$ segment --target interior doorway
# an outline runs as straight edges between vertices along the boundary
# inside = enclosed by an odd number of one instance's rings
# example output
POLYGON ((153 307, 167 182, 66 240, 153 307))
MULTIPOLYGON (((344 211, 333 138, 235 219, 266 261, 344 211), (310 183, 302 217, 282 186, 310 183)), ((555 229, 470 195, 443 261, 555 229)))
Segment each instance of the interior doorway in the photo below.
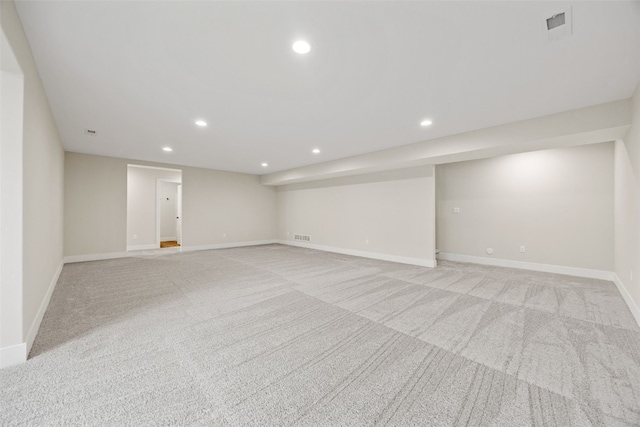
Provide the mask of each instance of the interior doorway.
POLYGON ((182 184, 182 171, 178 169, 163 168, 140 165, 128 165, 127 186, 127 251, 133 251, 159 249, 163 247, 170 247, 179 248, 182 244, 182 211, 181 206, 182 184))
POLYGON ((182 188, 181 182, 172 180, 158 178, 157 183, 157 190, 158 194, 157 201, 157 215, 158 219, 157 223, 156 240, 159 248, 176 247, 182 246, 181 198, 182 188))

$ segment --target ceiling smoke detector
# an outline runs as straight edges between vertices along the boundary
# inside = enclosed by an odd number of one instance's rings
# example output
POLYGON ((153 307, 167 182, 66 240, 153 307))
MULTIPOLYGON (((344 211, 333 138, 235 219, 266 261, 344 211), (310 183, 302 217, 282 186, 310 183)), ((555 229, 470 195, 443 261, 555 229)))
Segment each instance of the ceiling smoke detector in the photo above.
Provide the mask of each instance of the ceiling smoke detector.
POLYGON ((572 18, 571 7, 563 11, 546 18, 544 21, 544 31, 546 35, 546 40, 551 41, 555 41, 567 38, 572 35, 572 18))

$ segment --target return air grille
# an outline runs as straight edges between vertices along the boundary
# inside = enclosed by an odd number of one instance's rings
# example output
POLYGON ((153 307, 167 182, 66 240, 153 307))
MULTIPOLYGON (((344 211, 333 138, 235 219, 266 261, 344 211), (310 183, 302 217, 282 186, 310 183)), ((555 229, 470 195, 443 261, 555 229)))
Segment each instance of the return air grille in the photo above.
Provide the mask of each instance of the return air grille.
POLYGON ((294 240, 306 241, 310 241, 310 236, 308 235, 295 234, 294 236, 294 240))

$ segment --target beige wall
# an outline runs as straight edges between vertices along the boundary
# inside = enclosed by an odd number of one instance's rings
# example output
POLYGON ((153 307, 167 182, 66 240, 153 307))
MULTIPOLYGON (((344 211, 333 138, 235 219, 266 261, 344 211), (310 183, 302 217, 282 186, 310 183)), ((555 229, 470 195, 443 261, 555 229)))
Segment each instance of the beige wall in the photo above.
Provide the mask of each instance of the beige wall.
MULTIPOLYGON (((151 247, 159 244, 156 240, 157 226, 157 179, 163 179, 181 182, 182 176, 181 171, 141 167, 130 165, 128 169, 127 182, 127 246, 130 250, 134 250, 141 246, 151 247)), ((173 217, 175 221, 175 213, 173 217)))
POLYGON ((183 247, 193 247, 275 239, 275 189, 261 186, 257 176, 195 168, 73 153, 66 153, 65 176, 65 256, 74 256, 100 254, 117 254, 127 250, 127 164, 137 164, 178 169, 182 169, 183 197, 183 247))
POLYGON ((276 239, 276 194, 274 188, 260 185, 259 176, 195 168, 183 168, 182 204, 183 210, 183 243, 185 247, 194 247, 226 243, 271 240, 276 239))
POLYGON ((633 124, 624 140, 616 141, 615 150, 615 198, 614 202, 615 210, 615 272, 629 294, 636 307, 636 315, 640 314, 638 310, 640 306, 640 83, 635 91, 633 99, 633 124))
POLYGON ((66 152, 65 169, 64 250, 65 256, 124 252, 126 248, 127 172, 127 161, 122 159, 66 152))
POLYGON ((532 152, 437 166, 436 171, 437 223, 437 248, 444 253, 599 270, 612 271, 613 264, 613 143, 597 144, 532 152), (521 245, 525 246, 526 253, 518 252, 521 245), (487 254, 486 248, 493 248, 493 255, 487 254), (453 208, 459 208, 459 214, 453 213, 453 208))
POLYGON ((346 250, 367 252, 430 261, 434 261, 434 198, 433 165, 417 168, 285 186, 278 188, 278 240, 294 241, 294 234, 311 235, 311 244, 346 250))
POLYGON ((23 223, 22 242, 14 242, 14 250, 22 245, 23 260, 22 301, 22 342, 33 339, 40 320, 38 316, 51 284, 62 261, 63 209, 63 182, 64 152, 42 83, 13 2, 0 1, 2 30, 8 41, 24 75, 22 152, 23 180, 23 201, 22 212, 23 223))

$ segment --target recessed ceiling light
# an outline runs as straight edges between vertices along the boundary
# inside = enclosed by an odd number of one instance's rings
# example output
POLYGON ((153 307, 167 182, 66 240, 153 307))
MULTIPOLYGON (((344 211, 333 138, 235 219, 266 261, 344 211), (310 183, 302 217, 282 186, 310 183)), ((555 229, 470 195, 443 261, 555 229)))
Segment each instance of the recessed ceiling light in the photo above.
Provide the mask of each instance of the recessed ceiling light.
POLYGON ((307 42, 302 40, 298 40, 300 41, 296 41, 292 46, 292 49, 297 53, 301 54, 305 54, 309 52, 311 48, 310 44, 307 42))
POLYGON ((318 154, 320 153, 320 149, 316 148, 312 150, 313 155, 314 154, 318 154))
POLYGON ((172 148, 168 147, 164 147, 163 149, 165 152, 169 152, 173 151, 172 148))
POLYGON ((197 120, 196 119, 195 124, 201 127, 203 127, 207 126, 207 123, 203 120, 197 120))
POLYGON ((263 167, 268 167, 268 163, 264 162, 260 165, 263 167))
POLYGON ((424 127, 432 125, 432 121, 428 119, 423 120, 420 124, 420 125, 424 127))

